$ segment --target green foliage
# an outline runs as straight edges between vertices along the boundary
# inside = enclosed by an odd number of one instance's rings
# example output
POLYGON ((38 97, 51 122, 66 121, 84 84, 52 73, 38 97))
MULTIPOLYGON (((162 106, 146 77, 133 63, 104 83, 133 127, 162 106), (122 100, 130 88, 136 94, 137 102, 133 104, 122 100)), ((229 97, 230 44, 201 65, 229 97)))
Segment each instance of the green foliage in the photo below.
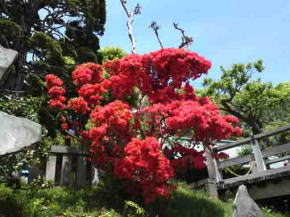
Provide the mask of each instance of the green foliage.
POLYGON ((252 149, 251 145, 245 145, 243 146, 242 146, 241 150, 238 150, 238 156, 242 156, 247 155, 253 153, 253 149, 252 149))
POLYGON ((265 217, 285 217, 289 216, 289 214, 285 214, 274 212, 272 209, 266 207, 262 208, 262 210, 263 212, 265 217))
POLYGON ((153 208, 161 217, 166 216, 177 217, 181 216, 186 217, 210 217, 214 216, 219 217, 228 217, 232 216, 232 203, 225 203, 218 200, 208 198, 204 193, 191 190, 186 184, 182 183, 178 183, 177 189, 173 193, 168 200, 164 199, 160 199, 153 204, 153 208))
POLYGON ((0 98, 0 111, 6 112, 7 113, 11 115, 14 115, 18 117, 23 117, 31 120, 37 122, 39 122, 39 116, 38 112, 42 105, 44 101, 45 102, 43 97, 39 97, 27 96, 26 97, 22 96, 23 97, 11 97, 9 100, 4 98, 0 98))
POLYGON ((45 74, 49 72, 60 73, 68 73, 70 69, 68 68, 64 61, 65 57, 70 57, 77 64, 89 61, 97 61, 97 52, 99 48, 99 41, 98 36, 103 34, 106 17, 106 4, 105 0, 48 0, 40 0, 36 1, 32 0, 23 1, 21 4, 16 0, 9 1, 0 1, 0 44, 5 47, 18 51, 18 57, 15 62, 14 73, 7 76, 6 81, 4 85, 5 89, 20 90, 24 89, 24 80, 29 81, 25 79, 27 75, 31 73, 38 74, 45 74))
POLYGON ((124 212, 127 217, 139 217, 137 216, 141 217, 145 216, 145 212, 144 208, 141 207, 137 204, 132 201, 125 201, 125 208, 124 212))
POLYGON ((13 41, 17 40, 17 38, 21 35, 22 31, 20 26, 16 23, 8 19, 0 19, 0 35, 6 35, 7 38, 9 38, 9 40, 13 40, 13 41))
POLYGON ((124 50, 118 47, 107 47, 103 48, 99 50, 99 54, 102 60, 102 62, 108 61, 108 60, 110 61, 116 58, 119 59, 120 59, 126 56, 127 54, 124 50))
POLYGON ((205 89, 200 94, 208 95, 216 102, 220 105, 221 109, 230 114, 235 116, 241 120, 246 133, 252 134, 249 130, 255 133, 259 133, 265 130, 267 125, 278 120, 280 121, 285 120, 285 117, 289 117, 290 87, 290 83, 285 82, 275 86, 268 82, 263 82, 259 79, 253 81, 252 77, 253 73, 262 72, 264 68, 260 59, 259 61, 247 64, 234 64, 229 70, 221 67, 222 75, 220 79, 216 81, 207 78, 204 82, 205 89))
MULTIPOLYGON (((149 217, 153 217, 157 216, 162 217, 181 217, 210 217, 214 216, 221 217, 231 217, 233 212, 233 201, 224 202, 210 198, 202 192, 197 192, 192 190, 184 183, 177 183, 177 188, 168 199, 159 199, 152 204, 147 205, 134 201, 124 199, 116 205, 116 197, 122 198, 121 194, 113 195, 116 191, 107 192, 103 187, 91 188, 77 190, 62 188, 54 188, 34 190, 12 190, 0 185, 0 214, 9 217, 53 217, 57 216, 70 217, 139 217, 143 216, 149 217), (110 197, 105 195, 110 193, 110 197)), ((276 213, 272 210, 268 208, 262 208, 266 217, 286 217, 286 215, 276 213)))
POLYGON ((46 58, 48 64, 53 65, 63 66, 64 65, 63 52, 60 43, 49 36, 42 32, 36 32, 31 38, 31 47, 37 55, 42 56, 46 58))
POLYGON ((21 217, 28 216, 28 213, 26 209, 26 205, 27 201, 26 202, 25 194, 22 192, 15 194, 11 189, 7 188, 4 187, 0 185, 0 216, 3 215, 6 217, 21 217))

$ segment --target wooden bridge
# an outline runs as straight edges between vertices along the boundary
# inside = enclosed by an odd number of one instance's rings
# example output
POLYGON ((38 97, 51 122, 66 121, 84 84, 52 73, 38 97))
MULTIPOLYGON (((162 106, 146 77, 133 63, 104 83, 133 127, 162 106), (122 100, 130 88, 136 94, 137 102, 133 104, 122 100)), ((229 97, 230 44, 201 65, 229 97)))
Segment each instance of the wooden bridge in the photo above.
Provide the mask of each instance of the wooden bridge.
POLYGON ((290 167, 287 162, 290 160, 290 125, 269 132, 258 134, 248 138, 239 141, 217 146, 211 150, 206 150, 206 155, 209 179, 200 181, 195 186, 206 185, 210 195, 214 197, 223 197, 230 192, 234 194, 238 186, 242 184, 247 185, 250 195, 256 200, 281 196, 290 195, 290 167), (236 149, 246 145, 250 146, 252 150, 252 153, 225 160, 218 160, 212 157, 213 155, 223 151, 226 152, 231 149, 236 149), (223 176, 228 168, 239 165, 248 168, 249 173, 237 177, 225 178, 223 176), (283 165, 277 166, 279 162, 283 165))

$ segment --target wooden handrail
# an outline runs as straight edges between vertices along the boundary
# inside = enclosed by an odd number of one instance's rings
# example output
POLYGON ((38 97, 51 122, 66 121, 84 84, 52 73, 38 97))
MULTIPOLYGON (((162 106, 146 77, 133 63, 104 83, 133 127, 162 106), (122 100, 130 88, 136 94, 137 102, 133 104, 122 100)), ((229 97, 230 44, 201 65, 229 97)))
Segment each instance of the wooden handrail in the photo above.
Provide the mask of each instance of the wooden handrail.
POLYGON ((213 151, 216 152, 222 151, 225 150, 239 146, 249 143, 251 143, 251 140, 254 139, 259 139, 275 135, 286 131, 290 130, 290 125, 289 125, 282 127, 268 132, 257 134, 252 137, 250 137, 240 140, 239 141, 228 144, 223 145, 216 147, 213 148, 213 151))
MULTIPOLYGON (((250 154, 246 155, 219 162, 218 163, 218 168, 220 169, 224 169, 230 166, 233 166, 241 164, 245 164, 255 160, 254 156, 253 154, 250 154)), ((285 143, 287 144, 280 145, 273 147, 270 149, 262 150, 262 156, 263 158, 271 156, 285 152, 290 151, 290 143, 285 143)), ((278 159, 270 160, 266 160, 265 163, 268 164, 279 162, 285 160, 290 159, 290 156, 286 156, 278 159)))

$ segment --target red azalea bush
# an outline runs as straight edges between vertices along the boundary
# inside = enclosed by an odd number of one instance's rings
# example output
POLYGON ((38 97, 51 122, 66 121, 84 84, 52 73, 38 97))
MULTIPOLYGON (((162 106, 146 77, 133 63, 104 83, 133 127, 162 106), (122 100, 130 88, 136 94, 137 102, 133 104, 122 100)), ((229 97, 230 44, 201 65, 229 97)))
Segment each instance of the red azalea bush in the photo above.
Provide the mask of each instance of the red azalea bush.
POLYGON ((205 167, 203 152, 193 148, 200 143, 210 148, 215 141, 241 134, 241 129, 235 126, 239 121, 231 116, 223 116, 216 104, 212 103, 208 97, 201 98, 197 96, 189 82, 208 72, 211 65, 209 61, 195 53, 179 49, 162 49, 158 51, 143 55, 132 54, 121 59, 105 62, 103 66, 93 63, 88 63, 77 66, 72 73, 72 82, 75 86, 75 90, 69 92, 74 98, 68 96, 69 100, 64 97, 66 93, 61 80, 52 74, 46 76, 46 81, 48 92, 51 97, 50 107, 58 109, 61 114, 60 122, 63 132, 70 132, 84 140, 89 141, 91 158, 98 166, 106 171, 110 172, 123 181, 126 186, 130 186, 130 192, 134 194, 143 195, 147 203, 151 202, 158 196, 168 196, 173 187, 167 182, 173 177, 176 171, 192 169, 201 169, 205 167), (89 123, 90 127, 85 127, 89 123))

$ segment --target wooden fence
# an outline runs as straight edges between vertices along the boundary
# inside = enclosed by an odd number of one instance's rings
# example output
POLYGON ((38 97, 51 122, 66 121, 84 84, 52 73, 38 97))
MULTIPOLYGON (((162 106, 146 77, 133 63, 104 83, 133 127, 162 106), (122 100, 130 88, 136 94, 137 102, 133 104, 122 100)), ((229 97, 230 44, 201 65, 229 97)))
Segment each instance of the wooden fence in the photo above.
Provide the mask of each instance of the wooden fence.
POLYGON ((52 146, 49 155, 48 160, 46 164, 45 179, 55 182, 56 185, 60 185, 64 186, 68 185, 80 187, 90 185, 94 176, 92 167, 91 162, 87 159, 88 153, 80 150, 80 149, 74 147, 64 146, 52 146))
POLYGON ((269 132, 258 134, 248 138, 243 139, 239 141, 223 145, 216 147, 211 150, 206 150, 206 155, 209 178, 208 182, 209 184, 209 193, 213 196, 217 196, 217 190, 226 188, 235 187, 242 184, 258 182, 262 180, 264 181, 278 177, 290 175, 290 167, 285 167, 270 169, 270 165, 279 162, 289 160, 290 156, 288 152, 290 152, 290 143, 270 145, 270 137, 274 137, 285 132, 290 131, 290 125, 269 132), (243 156, 239 156, 231 159, 223 160, 214 159, 213 155, 226 150, 243 146, 244 145, 249 145, 252 149, 252 153, 243 156), (246 175, 225 179, 222 174, 222 171, 231 166, 244 165, 249 164, 250 173, 246 175))

